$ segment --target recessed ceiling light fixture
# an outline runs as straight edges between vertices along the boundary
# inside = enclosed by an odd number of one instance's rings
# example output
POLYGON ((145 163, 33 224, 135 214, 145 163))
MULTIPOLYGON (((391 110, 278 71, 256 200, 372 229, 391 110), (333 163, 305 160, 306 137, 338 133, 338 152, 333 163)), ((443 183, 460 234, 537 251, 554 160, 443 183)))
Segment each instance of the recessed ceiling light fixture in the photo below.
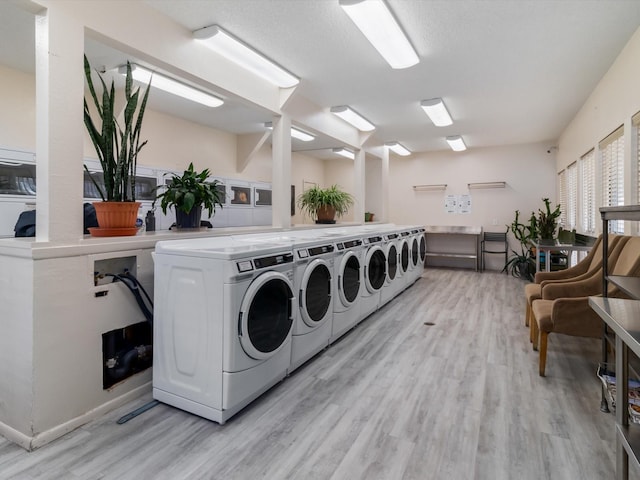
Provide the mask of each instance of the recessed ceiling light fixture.
POLYGON ((336 154, 352 160, 355 159, 355 154, 351 151, 341 147, 342 148, 333 148, 332 151, 336 154))
POLYGON ((407 68, 419 63, 419 58, 400 26, 383 0, 339 0, 339 4, 368 40, 386 61, 395 69, 407 68))
POLYGON ((267 80, 277 86, 283 88, 293 87, 299 83, 299 79, 254 49, 230 34, 217 25, 213 25, 199 29, 193 32, 194 39, 201 41, 209 48, 230 60, 236 63, 267 80))
MULTIPOLYGON (((302 141, 307 142, 314 140, 315 136, 309 133, 299 129, 295 127, 291 127, 291 135, 292 137, 302 141)), ((265 127, 269 129, 273 129, 272 122, 265 122, 265 127)))
POLYGON ((467 149, 466 145, 462 137, 458 135, 456 136, 447 136, 446 139, 450 147, 453 151, 463 151, 467 149))
MULTIPOLYGON (((211 94, 202 91, 145 68, 138 65, 132 64, 131 66, 133 79, 142 83, 148 84, 152 80, 152 87, 160 89, 167 92, 210 107, 218 107, 225 103, 221 99, 211 94)), ((122 75, 126 75, 127 66, 120 66, 117 71, 122 75)))
POLYGON ((421 106, 425 112, 429 117, 435 126, 442 127, 452 125, 453 122, 449 113, 441 98, 435 98, 421 101, 421 106))
POLYGON ((375 129, 374 125, 352 109, 347 106, 334 106, 336 107, 331 107, 330 111, 355 127, 362 131, 371 131, 375 129))
POLYGON ((399 155, 403 156, 407 156, 411 154, 411 150, 410 152, 406 147, 397 142, 388 142, 384 144, 390 149, 388 150, 390 150, 399 155))

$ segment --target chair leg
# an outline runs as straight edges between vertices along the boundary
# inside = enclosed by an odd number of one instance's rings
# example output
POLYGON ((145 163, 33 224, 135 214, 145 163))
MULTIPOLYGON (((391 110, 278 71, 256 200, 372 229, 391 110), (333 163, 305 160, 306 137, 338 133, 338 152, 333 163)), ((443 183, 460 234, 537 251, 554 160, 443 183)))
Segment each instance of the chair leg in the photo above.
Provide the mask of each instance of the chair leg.
POLYGON ((530 323, 530 341, 532 342, 532 346, 533 350, 538 350, 538 342, 539 334, 537 322, 533 313, 533 311, 531 316, 530 323))
POLYGON ((540 339, 539 362, 539 375, 543 377, 545 376, 546 360, 547 348, 548 332, 540 332, 540 339))
POLYGON ((531 310, 531 306, 527 300, 526 304, 525 321, 525 326, 529 328, 530 322, 531 310))

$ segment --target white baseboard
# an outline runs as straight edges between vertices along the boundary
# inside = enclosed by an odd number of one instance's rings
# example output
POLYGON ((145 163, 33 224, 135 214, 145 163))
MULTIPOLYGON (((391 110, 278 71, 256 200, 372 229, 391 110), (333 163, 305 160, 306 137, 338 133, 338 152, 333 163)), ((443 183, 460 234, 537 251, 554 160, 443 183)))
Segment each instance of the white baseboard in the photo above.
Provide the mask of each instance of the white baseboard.
POLYGON ((36 449, 99 417, 144 394, 151 392, 152 386, 152 382, 150 381, 142 385, 87 412, 64 423, 56 426, 50 429, 32 436, 27 435, 19 431, 4 423, 0 422, 0 434, 14 443, 29 451, 36 449))

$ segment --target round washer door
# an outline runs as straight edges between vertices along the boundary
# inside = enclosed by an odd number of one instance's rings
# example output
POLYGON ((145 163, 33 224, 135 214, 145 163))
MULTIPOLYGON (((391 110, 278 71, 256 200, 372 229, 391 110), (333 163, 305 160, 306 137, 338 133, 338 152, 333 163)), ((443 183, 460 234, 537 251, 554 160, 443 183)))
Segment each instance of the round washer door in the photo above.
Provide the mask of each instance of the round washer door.
POLYGON ((301 315, 304 323, 310 327, 317 327, 323 324, 329 317, 328 313, 331 306, 331 274, 329 266, 325 260, 321 259, 316 259, 307 265, 303 276, 299 293, 299 302, 301 315))
POLYGON ((415 236, 412 241, 411 254, 412 268, 414 268, 418 265, 419 251, 418 240, 415 236))
POLYGON ((409 259, 410 255, 408 242, 404 238, 401 243, 400 252, 400 264, 401 274, 405 274, 409 268, 410 261, 409 259))
POLYGON ((386 247, 387 269, 387 273, 386 278, 387 282, 392 282, 396 278, 398 271, 398 251, 396 247, 395 243, 391 243, 386 247))
POLYGON ((270 271, 262 274, 255 278, 249 286, 243 298, 239 315, 239 337, 243 349, 250 357, 260 360, 268 358, 276 353, 283 347, 290 335, 294 319, 293 303, 295 299, 291 282, 286 276, 279 272, 270 271))
POLYGON ((350 307, 356 300, 359 296, 361 279, 361 263, 356 253, 352 251, 348 251, 344 255, 340 263, 338 279, 337 285, 338 289, 338 296, 341 302, 344 307, 350 307))
POLYGON ((420 238, 419 247, 420 260, 422 264, 424 264, 426 257, 426 240, 424 235, 423 234, 420 238))
POLYGON ((386 258, 384 252, 380 246, 372 246, 367 252, 365 259, 364 275, 365 279, 365 285, 369 293, 375 293, 381 289, 384 284, 386 277, 386 258))

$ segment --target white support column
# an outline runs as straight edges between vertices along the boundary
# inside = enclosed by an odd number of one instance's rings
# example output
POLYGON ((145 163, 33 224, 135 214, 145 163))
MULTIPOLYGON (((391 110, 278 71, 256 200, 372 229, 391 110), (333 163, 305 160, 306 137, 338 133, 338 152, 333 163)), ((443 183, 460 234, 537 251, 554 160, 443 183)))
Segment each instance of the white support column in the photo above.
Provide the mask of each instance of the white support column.
POLYGON ((354 191, 353 193, 355 201, 354 207, 354 221, 358 223, 364 223, 365 203, 365 153, 364 149, 360 149, 355 152, 354 167, 354 191))
POLYGON ((83 228, 82 200, 83 196, 83 175, 82 164, 84 131, 82 101, 84 93, 84 71, 83 67, 84 39, 84 28, 82 24, 65 14, 63 9, 52 8, 36 15, 36 161, 37 189, 36 242, 49 241, 53 242, 76 241, 82 238, 83 228))
POLYGON ((383 222, 389 222, 389 147, 384 146, 381 161, 381 193, 380 191, 381 199, 381 215, 380 220, 383 222))
POLYGON ((273 118, 272 148, 273 161, 272 186, 272 223, 274 227, 287 228, 291 227, 291 211, 290 207, 291 197, 291 119, 288 115, 284 114, 282 116, 273 118))

